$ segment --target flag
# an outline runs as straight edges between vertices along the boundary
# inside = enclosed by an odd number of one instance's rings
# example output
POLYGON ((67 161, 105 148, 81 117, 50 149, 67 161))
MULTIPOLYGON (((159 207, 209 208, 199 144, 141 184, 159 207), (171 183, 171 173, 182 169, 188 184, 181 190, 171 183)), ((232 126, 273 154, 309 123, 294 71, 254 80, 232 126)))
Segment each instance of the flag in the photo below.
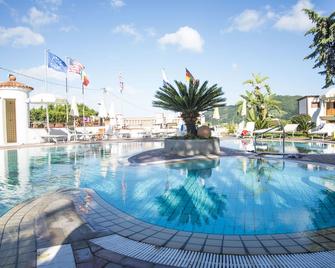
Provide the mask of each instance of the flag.
POLYGON ((82 69, 80 75, 81 75, 82 85, 84 86, 88 86, 89 82, 90 82, 86 73, 84 70, 85 69, 82 69))
POLYGON ((185 68, 186 70, 186 81, 189 82, 194 80, 194 77, 193 76, 187 68, 185 68))
POLYGON ((120 92, 122 95, 124 88, 124 83, 123 78, 121 72, 119 75, 119 80, 120 92))
POLYGON ((53 69, 59 72, 64 72, 66 73, 68 68, 65 62, 60 58, 54 54, 48 51, 48 67, 53 69))
POLYGON ((164 69, 161 70, 163 81, 163 85, 166 85, 168 82, 169 84, 169 82, 164 69))
POLYGON ((69 64, 68 71, 71 72, 79 74, 81 74, 82 70, 86 67, 78 61, 71 58, 69 58, 69 64))

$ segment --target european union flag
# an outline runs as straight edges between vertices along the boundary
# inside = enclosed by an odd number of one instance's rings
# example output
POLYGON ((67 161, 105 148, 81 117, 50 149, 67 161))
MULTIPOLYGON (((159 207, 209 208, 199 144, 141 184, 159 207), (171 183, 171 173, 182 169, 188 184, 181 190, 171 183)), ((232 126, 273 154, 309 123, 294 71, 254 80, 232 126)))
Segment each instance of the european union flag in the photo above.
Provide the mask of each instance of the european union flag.
POLYGON ((67 72, 67 68, 68 68, 65 62, 60 58, 54 54, 48 51, 48 67, 60 72, 67 72))

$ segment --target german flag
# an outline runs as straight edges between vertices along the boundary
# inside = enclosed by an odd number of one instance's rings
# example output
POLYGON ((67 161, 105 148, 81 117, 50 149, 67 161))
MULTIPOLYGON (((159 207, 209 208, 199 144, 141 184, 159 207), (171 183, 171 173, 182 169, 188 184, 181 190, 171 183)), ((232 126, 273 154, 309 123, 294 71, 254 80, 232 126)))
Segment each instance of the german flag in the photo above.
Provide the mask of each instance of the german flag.
POLYGON ((185 68, 186 70, 186 80, 187 82, 194 81, 194 77, 193 76, 187 68, 185 68))

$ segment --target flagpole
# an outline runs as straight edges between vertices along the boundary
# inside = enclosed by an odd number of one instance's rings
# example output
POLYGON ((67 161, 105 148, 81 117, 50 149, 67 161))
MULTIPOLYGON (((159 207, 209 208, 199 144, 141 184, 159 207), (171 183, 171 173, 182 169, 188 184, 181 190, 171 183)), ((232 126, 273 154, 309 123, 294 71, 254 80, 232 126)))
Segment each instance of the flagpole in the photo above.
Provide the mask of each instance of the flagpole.
MULTIPOLYGON (((66 72, 65 84, 66 88, 66 126, 68 127, 69 114, 68 109, 68 69, 66 72)), ((67 65, 68 67, 68 57, 66 57, 67 65)))
POLYGON ((82 116, 83 122, 83 126, 85 130, 85 110, 84 112, 85 106, 85 101, 84 88, 84 84, 82 84, 82 88, 83 102, 82 116))
MULTIPOLYGON (((44 64, 45 62, 45 90, 47 93, 48 89, 47 81, 48 75, 48 53, 49 49, 45 49, 44 64)), ((49 124, 49 119, 48 106, 48 102, 46 105, 46 115, 47 131, 49 132, 50 129, 49 124)))

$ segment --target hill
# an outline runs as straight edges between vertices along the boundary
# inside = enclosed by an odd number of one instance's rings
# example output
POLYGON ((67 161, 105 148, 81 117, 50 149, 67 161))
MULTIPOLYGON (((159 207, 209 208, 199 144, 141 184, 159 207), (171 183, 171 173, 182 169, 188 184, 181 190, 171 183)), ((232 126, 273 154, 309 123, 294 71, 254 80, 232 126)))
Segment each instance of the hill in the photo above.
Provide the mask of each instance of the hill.
MULTIPOLYGON (((219 108, 220 115, 221 119, 220 120, 216 120, 212 119, 212 115, 213 113, 212 111, 205 113, 206 121, 212 123, 210 124, 227 123, 232 123, 230 122, 236 123, 240 122, 242 120, 241 116, 237 115, 237 109, 236 105, 228 105, 225 107, 219 108)), ((296 96, 284 95, 276 95, 275 98, 276 100, 280 101, 280 108, 286 113, 284 114, 283 114, 281 118, 286 120, 297 114, 298 114, 298 105, 297 100, 302 96, 294 95, 296 96)))

